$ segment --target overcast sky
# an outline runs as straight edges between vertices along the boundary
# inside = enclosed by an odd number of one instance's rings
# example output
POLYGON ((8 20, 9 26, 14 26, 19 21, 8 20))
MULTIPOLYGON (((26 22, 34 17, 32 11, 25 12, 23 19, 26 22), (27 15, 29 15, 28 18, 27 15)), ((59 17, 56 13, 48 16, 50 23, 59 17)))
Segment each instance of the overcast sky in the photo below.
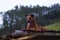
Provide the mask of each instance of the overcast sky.
POLYGON ((50 6, 54 4, 59 3, 60 5, 60 0, 0 0, 0 13, 2 11, 6 11, 11 9, 14 8, 15 5, 25 5, 23 6, 28 5, 34 5, 32 6, 39 4, 41 6, 50 6))

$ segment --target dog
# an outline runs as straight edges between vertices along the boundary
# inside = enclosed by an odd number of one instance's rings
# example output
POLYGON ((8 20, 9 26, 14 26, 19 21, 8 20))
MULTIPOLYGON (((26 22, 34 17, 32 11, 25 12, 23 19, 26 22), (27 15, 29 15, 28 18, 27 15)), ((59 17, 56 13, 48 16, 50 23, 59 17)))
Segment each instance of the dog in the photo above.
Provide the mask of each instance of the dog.
POLYGON ((32 14, 28 14, 30 15, 26 15, 27 21, 27 30, 37 30, 35 31, 47 30, 46 28, 42 26, 37 24, 35 21, 34 15, 32 14))

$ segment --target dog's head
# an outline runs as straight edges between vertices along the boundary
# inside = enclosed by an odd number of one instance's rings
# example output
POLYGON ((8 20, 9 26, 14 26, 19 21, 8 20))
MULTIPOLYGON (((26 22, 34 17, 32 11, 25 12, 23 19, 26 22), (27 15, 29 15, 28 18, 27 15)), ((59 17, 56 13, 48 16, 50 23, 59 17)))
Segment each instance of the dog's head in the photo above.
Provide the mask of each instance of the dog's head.
POLYGON ((33 20, 34 20, 34 15, 32 14, 28 14, 30 15, 26 15, 27 21, 29 22, 33 20))

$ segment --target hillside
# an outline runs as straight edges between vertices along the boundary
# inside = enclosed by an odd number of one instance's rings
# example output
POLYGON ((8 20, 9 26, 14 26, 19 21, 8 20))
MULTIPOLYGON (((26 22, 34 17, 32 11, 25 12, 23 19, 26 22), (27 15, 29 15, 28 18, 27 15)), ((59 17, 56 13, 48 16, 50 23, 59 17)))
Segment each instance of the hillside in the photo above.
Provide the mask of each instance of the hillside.
POLYGON ((57 20, 53 20, 52 24, 46 26, 46 28, 48 28, 50 30, 60 30, 60 19, 55 19, 57 20))

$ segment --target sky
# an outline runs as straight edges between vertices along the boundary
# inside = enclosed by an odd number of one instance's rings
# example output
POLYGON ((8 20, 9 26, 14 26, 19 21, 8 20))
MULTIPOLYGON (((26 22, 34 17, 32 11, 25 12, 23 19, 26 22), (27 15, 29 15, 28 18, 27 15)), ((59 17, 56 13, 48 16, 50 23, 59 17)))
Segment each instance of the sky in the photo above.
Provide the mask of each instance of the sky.
POLYGON ((60 5, 60 0, 0 0, 0 12, 3 11, 3 12, 14 8, 14 6, 18 5, 18 6, 22 5, 26 6, 26 5, 30 6, 28 5, 36 6, 34 5, 46 6, 50 6, 54 4, 59 3, 60 5))
MULTIPOLYGON (((44 6, 48 6, 48 7, 54 4, 59 3, 60 5, 60 0, 0 0, 0 12, 3 11, 1 12, 5 12, 5 11, 13 9, 16 5, 20 6, 21 5, 28 6, 26 5, 30 6, 29 5, 35 6, 37 5, 44 6)), ((1 14, 0 17, 0 24, 4 23, 2 21, 3 18, 1 14)))

